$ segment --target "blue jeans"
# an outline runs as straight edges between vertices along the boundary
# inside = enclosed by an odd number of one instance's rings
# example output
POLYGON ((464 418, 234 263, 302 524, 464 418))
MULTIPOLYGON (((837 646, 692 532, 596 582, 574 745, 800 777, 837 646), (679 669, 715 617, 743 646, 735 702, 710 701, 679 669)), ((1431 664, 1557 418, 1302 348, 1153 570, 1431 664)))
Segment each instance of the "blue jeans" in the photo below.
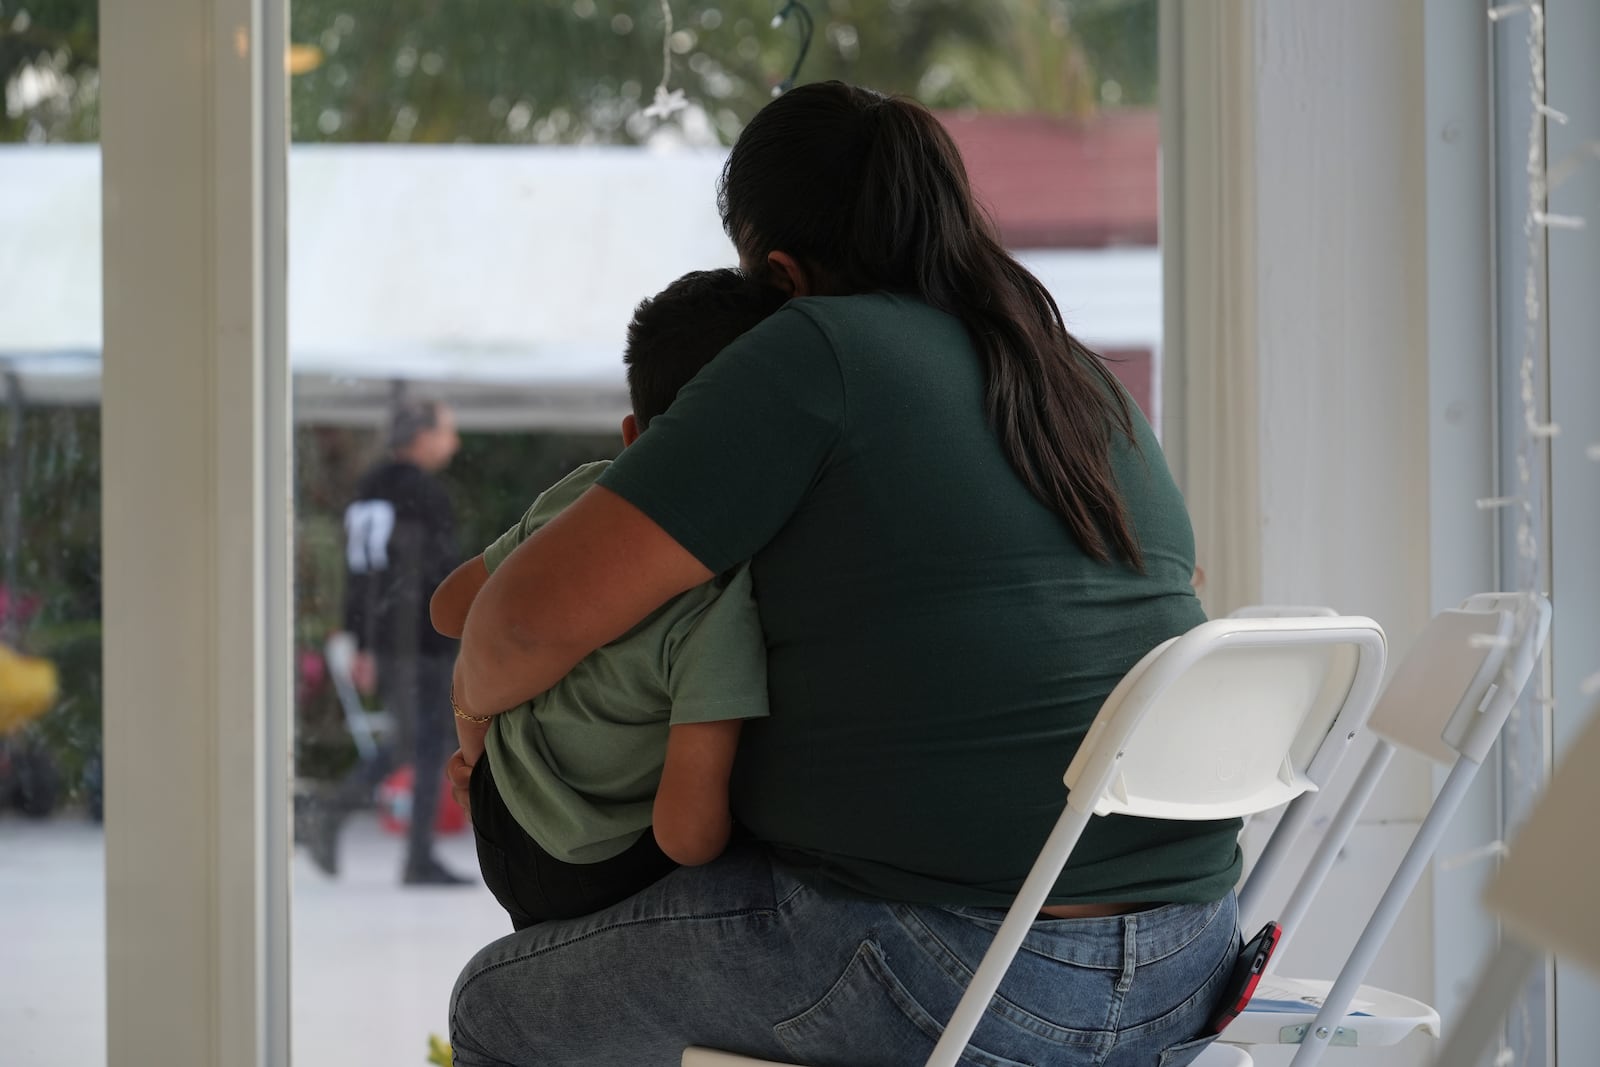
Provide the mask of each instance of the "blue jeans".
MULTIPOLYGON (((675 1067, 684 1048, 694 1044, 816 1067, 893 1067, 923 1063, 1003 916, 997 909, 915 906, 844 898, 816 891, 754 847, 743 847, 704 867, 679 869, 629 899, 586 918, 542 923, 489 944, 467 964, 451 997, 451 1028, 456 1067, 495 1065, 675 1067)), ((984 1067, 1182 1067, 1209 1042, 1197 1036, 1212 1015, 1240 946, 1232 895, 1216 904, 1163 906, 1111 918, 1039 921, 1033 928, 962 1062, 984 1067)))

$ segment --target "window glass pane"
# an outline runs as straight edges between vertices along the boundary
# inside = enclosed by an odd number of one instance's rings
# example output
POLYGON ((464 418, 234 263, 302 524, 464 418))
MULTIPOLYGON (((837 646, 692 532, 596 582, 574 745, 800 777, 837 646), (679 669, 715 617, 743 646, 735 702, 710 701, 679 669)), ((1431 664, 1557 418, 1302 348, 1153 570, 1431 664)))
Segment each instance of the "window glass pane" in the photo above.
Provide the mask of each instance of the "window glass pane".
POLYGON ((538 493, 582 461, 614 455, 627 405, 620 355, 632 307, 686 271, 735 263, 716 212, 714 189, 727 146, 804 55, 800 81, 835 77, 915 96, 935 109, 953 133, 1005 241, 1052 289, 1073 332, 1106 356, 1154 423, 1159 424, 1160 261, 1157 240, 1156 0, 818 0, 786 8, 773 0, 552 0, 512 5, 439 4, 408 0, 293 0, 291 5, 290 338, 296 408, 297 840, 294 919, 294 1047, 300 1063, 388 1064, 420 1061, 430 1034, 445 1034, 448 990, 467 956, 511 926, 480 881, 471 833, 445 802, 429 842, 406 832, 413 801, 406 774, 429 730, 439 730, 428 789, 438 790, 440 748, 454 750, 447 701, 435 679, 449 647, 434 644, 420 617, 427 590, 374 587, 375 563, 400 552, 392 473, 370 473, 389 458, 394 415, 420 399, 444 401, 460 431, 460 450, 406 475, 455 516, 451 563, 472 556, 516 521, 538 493), (353 627, 377 666, 375 684, 337 636, 353 627), (663 118, 649 113, 659 87, 686 105, 663 118), (473 885, 405 884, 442 878, 434 864, 473 885), (374 603, 409 596, 409 617, 374 603))
POLYGON ((97 8, 92 0, 0 1, 0 288, 0 947, 0 1026, 6 1061, 62 1067, 105 1062, 105 1041, 100 618, 100 461, 97 371, 100 342, 100 205, 98 148, 97 8))

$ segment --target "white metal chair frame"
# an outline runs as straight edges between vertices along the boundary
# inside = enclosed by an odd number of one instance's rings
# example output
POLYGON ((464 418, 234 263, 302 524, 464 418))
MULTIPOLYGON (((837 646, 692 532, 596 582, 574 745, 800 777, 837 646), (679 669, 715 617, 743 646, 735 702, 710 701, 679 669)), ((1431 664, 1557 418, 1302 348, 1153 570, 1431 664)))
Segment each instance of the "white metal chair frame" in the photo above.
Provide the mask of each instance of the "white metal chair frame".
MULTIPOLYGON (((1420 877, 1426 869, 1453 816, 1526 685, 1549 633, 1550 607, 1547 599, 1529 594, 1481 594, 1468 599, 1459 610, 1437 615, 1386 688, 1368 725, 1380 739, 1279 916, 1286 940, 1294 933, 1399 746, 1451 767, 1446 779, 1357 942, 1312 1019, 1281 1026, 1248 1010, 1223 1039, 1248 1044, 1299 1044, 1290 1067, 1313 1067, 1331 1044, 1358 1044, 1357 1022, 1347 1015, 1365 977, 1420 877), (1263 1028, 1271 1026, 1276 1042, 1265 1040, 1263 1028)), ((1282 858, 1274 857, 1272 867, 1257 866, 1241 895, 1240 914, 1258 921, 1259 900, 1282 858)), ((1433 1017, 1422 1027, 1437 1032, 1437 1014, 1415 1001, 1433 1017)))
MULTIPOLYGON (((1387 646, 1381 628, 1370 619, 1353 617, 1217 619, 1169 641, 1147 654, 1110 693, 1066 772, 1066 805, 928 1060, 928 1067, 954 1067, 968 1045, 1010 964, 1092 817, 1111 813, 1165 819, 1210 820, 1238 817, 1291 804, 1273 839, 1291 839, 1309 816, 1308 794, 1323 786, 1373 707, 1382 680, 1387 646), (1229 737, 1229 749, 1238 759, 1197 772, 1190 752, 1167 735, 1198 728, 1229 737), (1183 690, 1181 682, 1197 678, 1196 693, 1183 690)), ((693 1047, 684 1053, 684 1067, 747 1067, 765 1062, 693 1047)))

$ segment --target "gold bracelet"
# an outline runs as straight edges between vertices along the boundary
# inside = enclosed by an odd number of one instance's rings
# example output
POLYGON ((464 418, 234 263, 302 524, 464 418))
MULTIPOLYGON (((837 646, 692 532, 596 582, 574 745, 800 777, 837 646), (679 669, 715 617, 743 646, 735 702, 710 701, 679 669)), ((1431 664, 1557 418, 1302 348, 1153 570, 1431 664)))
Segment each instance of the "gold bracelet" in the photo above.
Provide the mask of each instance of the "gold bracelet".
POLYGON ((490 723, 493 716, 475 716, 464 712, 457 702, 453 688, 450 693, 450 702, 454 715, 461 720, 480 725, 490 723))

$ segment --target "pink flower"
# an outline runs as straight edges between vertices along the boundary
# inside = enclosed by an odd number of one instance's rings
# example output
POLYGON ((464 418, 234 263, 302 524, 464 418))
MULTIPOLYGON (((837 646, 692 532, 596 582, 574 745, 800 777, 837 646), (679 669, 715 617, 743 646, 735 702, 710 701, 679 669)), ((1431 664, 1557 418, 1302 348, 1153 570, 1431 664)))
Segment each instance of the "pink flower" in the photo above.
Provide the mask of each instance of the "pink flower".
POLYGON ((6 586, 0 586, 0 621, 15 621, 25 624, 35 616, 43 603, 42 597, 37 594, 14 592, 6 586))

